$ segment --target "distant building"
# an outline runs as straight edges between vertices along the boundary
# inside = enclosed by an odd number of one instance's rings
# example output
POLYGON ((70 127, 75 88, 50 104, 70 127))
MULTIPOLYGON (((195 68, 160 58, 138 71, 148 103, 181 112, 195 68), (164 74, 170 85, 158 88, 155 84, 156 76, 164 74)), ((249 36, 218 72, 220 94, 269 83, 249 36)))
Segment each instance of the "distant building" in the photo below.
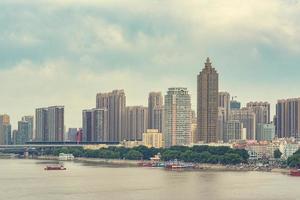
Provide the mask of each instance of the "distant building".
POLYGON ((124 139, 127 140, 142 140, 142 134, 147 130, 148 126, 148 109, 147 107, 139 106, 127 106, 125 110, 125 135, 124 139))
POLYGON ((246 128, 246 139, 249 140, 255 140, 256 136, 256 128, 255 124, 256 120, 256 116, 254 112, 250 109, 246 108, 243 108, 239 110, 231 110, 230 119, 231 120, 238 120, 242 123, 244 128, 246 128))
POLYGON ((18 131, 17 130, 13 130, 12 133, 12 139, 11 143, 15 145, 16 143, 17 145, 17 141, 18 131))
POLYGON ((151 92, 149 93, 148 102, 148 127, 151 129, 157 129, 161 132, 162 131, 163 119, 163 97, 161 92, 151 92))
POLYGON ((257 126, 256 139, 259 141, 272 141, 274 139, 275 135, 275 126, 272 124, 258 124, 257 126))
POLYGON ((99 109, 96 108, 94 109, 83 110, 82 115, 82 141, 87 142, 105 142, 109 141, 108 130, 108 112, 106 108, 99 109))
POLYGON ((151 147, 158 148, 162 148, 163 146, 163 137, 162 133, 161 133, 156 129, 146 129, 148 130, 144 133, 143 134, 143 145, 148 147, 151 148, 151 147))
POLYGON ((237 110, 241 109, 241 103, 235 100, 231 100, 230 103, 230 109, 233 110, 237 110))
MULTIPOLYGON (((163 130, 164 126, 163 128, 164 123, 163 125, 164 117, 164 106, 157 106, 153 108, 152 119, 153 117, 153 126, 154 128, 152 129, 157 129, 160 131, 158 132, 163 132, 163 130)), ((149 114, 148 115, 149 117, 149 114)))
POLYGON ((68 141, 75 142, 77 141, 77 133, 78 129, 76 128, 69 128, 68 131, 68 135, 67 133, 68 137, 68 141))
POLYGON ((221 107, 219 107, 218 110, 218 115, 217 132, 217 140, 219 141, 223 141, 224 133, 227 120, 226 119, 226 109, 221 107))
POLYGON ((230 112, 230 94, 227 92, 219 92, 218 95, 218 107, 224 108, 225 114, 224 122, 226 122, 228 120, 230 112))
POLYGON ((16 144, 24 144, 30 140, 30 136, 31 126, 30 122, 26 121, 22 121, 24 120, 18 122, 18 130, 16 140, 16 144))
POLYGON ((48 124, 48 109, 46 108, 37 108, 35 112, 35 125, 36 129, 35 140, 36 141, 40 142, 49 141, 48 124))
POLYGON ((0 116, 0 145, 7 145, 12 143, 11 138, 11 130, 10 119, 9 115, 5 114, 1 115, 0 116))
POLYGON ((125 139, 125 116, 126 98, 124 90, 113 90, 112 92, 106 93, 98 93, 96 97, 96 108, 101 109, 105 108, 108 112, 108 142, 119 142, 125 139))
POLYGON ((286 138, 293 137, 299 140, 300 134, 300 98, 291 98, 293 99, 279 100, 277 101, 276 110, 276 134, 278 138, 286 138))
POLYGON ((164 113, 165 111, 164 123, 165 121, 164 130, 164 136, 165 146, 168 147, 176 145, 189 145, 191 142, 191 98, 188 92, 187 88, 178 87, 176 88, 169 88, 165 97, 165 108, 164 113))
POLYGON ((217 142, 217 134, 218 112, 218 74, 216 70, 212 66, 209 58, 207 58, 204 69, 200 72, 197 78, 197 116, 198 136, 197 141, 203 141, 204 143, 208 143, 217 142))
POLYGON ((243 123, 242 123, 238 120, 228 120, 226 124, 226 128, 224 132, 224 142, 228 142, 237 140, 241 140, 242 139, 243 129, 243 123))
POLYGON ((250 102, 248 103, 247 104, 247 108, 250 108, 255 112, 256 116, 256 122, 257 124, 262 123, 266 124, 270 123, 270 103, 266 102, 250 102))
POLYGON ((29 141, 33 141, 35 139, 34 130, 34 117, 32 116, 23 116, 22 119, 22 121, 27 121, 29 124, 29 141))
POLYGON ((52 107, 40 108, 36 109, 36 141, 47 142, 60 142, 64 141, 64 106, 50 106, 52 107))

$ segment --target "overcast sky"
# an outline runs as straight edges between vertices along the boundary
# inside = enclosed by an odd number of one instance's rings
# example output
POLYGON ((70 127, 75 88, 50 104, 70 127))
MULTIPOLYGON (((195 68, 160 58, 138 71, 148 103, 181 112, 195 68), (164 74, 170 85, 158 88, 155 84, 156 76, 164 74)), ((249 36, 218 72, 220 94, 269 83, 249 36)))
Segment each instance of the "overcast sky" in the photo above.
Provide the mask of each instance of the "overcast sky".
POLYGON ((81 113, 83 109, 95 107, 95 97, 97 92, 106 92, 115 89, 125 89, 128 105, 147 105, 147 96, 150 91, 161 91, 165 93, 168 87, 179 86, 188 87, 192 96, 193 109, 196 107, 196 76, 203 67, 206 57, 209 56, 220 77, 219 84, 220 90, 226 91, 235 96, 244 104, 249 101, 268 101, 272 103, 273 110, 278 99, 300 96, 300 3, 296 0, 226 0, 187 0, 109 0, 25 0, 0 0, 0 78, 1 82, 0 113, 6 113, 11 116, 12 124, 16 128, 16 122, 24 115, 34 115, 35 108, 53 105, 65 105, 65 119, 66 127, 81 127, 81 113))

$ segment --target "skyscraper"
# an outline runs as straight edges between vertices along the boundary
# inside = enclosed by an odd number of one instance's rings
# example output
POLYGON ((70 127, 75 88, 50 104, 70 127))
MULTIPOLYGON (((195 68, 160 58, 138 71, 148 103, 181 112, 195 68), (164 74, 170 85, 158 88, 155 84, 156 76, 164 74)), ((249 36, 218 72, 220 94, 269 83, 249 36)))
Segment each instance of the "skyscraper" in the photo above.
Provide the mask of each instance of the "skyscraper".
POLYGON ((165 146, 168 147, 176 145, 187 145, 191 143, 191 98, 188 92, 187 88, 178 87, 180 88, 169 88, 165 97, 165 111, 164 124, 165 122, 164 128, 165 146))
POLYGON ((35 112, 35 120, 36 134, 35 141, 41 142, 45 141, 49 141, 48 124, 48 109, 46 108, 37 108, 35 112))
POLYGON ((52 107, 48 107, 48 125, 49 137, 49 141, 54 142, 63 142, 64 140, 64 106, 50 106, 52 107))
POLYGON ((276 110, 276 134, 278 138, 284 138, 293 137, 299 140, 300 136, 300 98, 290 98, 292 99, 279 100, 277 101, 276 110))
POLYGON ((224 131, 226 124, 227 120, 226 119, 226 109, 221 107, 219 107, 218 110, 218 115, 217 132, 217 140, 219 141, 223 141, 224 131))
POLYGON ((254 112, 251 109, 247 108, 241 108, 243 109, 235 110, 231 110, 230 116, 230 120, 236 120, 240 121, 243 125, 244 128, 246 128, 246 139, 251 140, 255 140, 256 138, 256 116, 254 112))
POLYGON ((82 133, 82 138, 84 142, 107 142, 108 140, 108 112, 106 108, 101 108, 103 109, 95 109, 83 110, 82 115, 82 128, 83 126, 82 133))
MULTIPOLYGON (((154 129, 156 129, 161 133, 163 132, 163 128, 164 114, 164 106, 158 106, 154 107, 152 115, 153 121, 152 120, 154 129)), ((149 117, 149 114, 148 115, 149 117)))
POLYGON ((23 116, 22 119, 22 121, 27 121, 29 124, 29 140, 34 140, 35 136, 34 135, 34 130, 33 132, 34 128, 34 117, 32 116, 23 116))
POLYGON ((0 145, 6 145, 11 144, 11 130, 10 119, 9 115, 5 114, 1 115, 0 116, 0 145))
POLYGON ((247 108, 250 108, 255 112, 256 116, 256 124, 269 124, 270 122, 270 103, 266 102, 250 102, 248 103, 247 104, 247 108))
POLYGON ((125 124, 125 116, 126 98, 124 90, 113 90, 112 92, 108 93, 98 93, 96 97, 96 108, 104 108, 108 110, 108 142, 119 142, 125 139, 125 132, 124 128, 125 124))
POLYGON ((224 132, 224 142, 234 141, 237 140, 241 140, 242 138, 243 127, 243 123, 242 123, 238 120, 228 120, 226 124, 226 128, 224 132))
POLYGON ((157 129, 161 132, 162 131, 163 117, 163 100, 162 93, 160 92, 151 92, 149 93, 148 102, 148 125, 149 129, 157 129))
POLYGON ((200 72, 197 78, 197 117, 198 137, 197 141, 203 141, 206 143, 217 142, 217 131, 218 109, 218 74, 216 70, 212 66, 209 58, 207 58, 204 69, 200 72))
POLYGON ((64 140, 64 106, 52 106, 50 107, 44 108, 40 108, 36 109, 36 141, 45 142, 63 142, 64 140))
POLYGON ((139 106, 128 106, 127 108, 126 106, 125 117, 125 140, 142 140, 142 135, 145 131, 146 132, 148 125, 148 111, 147 107, 139 106))
POLYGON ((224 108, 225 112, 225 118, 224 121, 225 119, 225 123, 228 119, 230 111, 230 94, 227 92, 219 92, 218 95, 218 107, 224 108))
POLYGON ((24 144, 30 140, 30 136, 31 126, 30 122, 23 120, 18 122, 18 126, 17 139, 16 137, 17 144, 24 144))

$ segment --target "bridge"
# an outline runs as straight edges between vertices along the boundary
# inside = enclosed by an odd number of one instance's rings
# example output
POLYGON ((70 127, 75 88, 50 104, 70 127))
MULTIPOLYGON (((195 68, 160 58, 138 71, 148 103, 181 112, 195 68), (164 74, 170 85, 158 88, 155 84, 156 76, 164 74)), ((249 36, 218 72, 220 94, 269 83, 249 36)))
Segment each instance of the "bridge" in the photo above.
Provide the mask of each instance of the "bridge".
POLYGON ((82 142, 78 143, 74 142, 27 142, 26 144, 12 145, 0 145, 0 152, 5 153, 25 154, 26 153, 32 154, 36 154, 40 153, 39 150, 43 151, 45 149, 50 149, 60 147, 82 147, 90 145, 100 145, 113 146, 117 146, 121 143, 117 142, 82 142))

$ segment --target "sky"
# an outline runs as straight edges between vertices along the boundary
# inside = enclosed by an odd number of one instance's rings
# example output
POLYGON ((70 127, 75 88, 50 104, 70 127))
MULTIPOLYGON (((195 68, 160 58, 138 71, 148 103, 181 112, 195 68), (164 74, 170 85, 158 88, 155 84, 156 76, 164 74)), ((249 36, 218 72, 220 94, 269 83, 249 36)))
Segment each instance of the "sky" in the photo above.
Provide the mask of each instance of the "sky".
POLYGON ((109 0, 0 0, 0 113, 10 114, 14 130, 19 119, 25 115, 34 115, 35 108, 56 105, 65 105, 65 127, 81 127, 82 110, 95 107, 96 92, 108 92, 114 89, 125 89, 127 105, 146 105, 149 91, 162 91, 164 95, 169 87, 187 87, 192 97, 192 107, 196 108, 196 86, 197 75, 204 66, 205 59, 209 56, 219 75, 219 87, 221 91, 227 91, 244 105, 250 101, 267 101, 271 103, 273 115, 277 99, 300 97, 300 2, 296 0, 229 0, 225 1, 217 0, 109 0))

